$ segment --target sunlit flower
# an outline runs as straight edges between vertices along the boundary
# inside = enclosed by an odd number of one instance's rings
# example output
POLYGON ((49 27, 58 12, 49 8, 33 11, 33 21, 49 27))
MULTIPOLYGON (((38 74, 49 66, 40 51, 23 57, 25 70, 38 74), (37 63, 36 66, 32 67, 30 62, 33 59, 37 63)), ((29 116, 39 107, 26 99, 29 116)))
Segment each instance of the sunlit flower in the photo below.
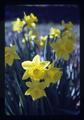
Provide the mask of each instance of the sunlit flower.
POLYGON ((47 70, 46 68, 45 76, 45 78, 44 76, 46 86, 49 87, 50 84, 53 83, 55 84, 59 79, 60 81, 62 74, 62 70, 61 72, 60 68, 53 67, 52 64, 47 70))
POLYGON ((61 57, 62 59, 67 60, 69 59, 69 55, 73 52, 74 48, 74 41, 67 39, 66 35, 64 38, 63 36, 63 38, 59 40, 54 43, 51 44, 51 46, 55 52, 59 60, 61 57))
POLYGON ((18 17, 17 20, 12 23, 13 25, 13 31, 21 32, 23 27, 25 23, 24 21, 21 21, 18 17))
POLYGON ((50 33, 50 38, 55 38, 60 36, 61 32, 58 28, 52 28, 51 27, 50 31, 49 35, 50 33))
POLYGON ((40 60, 40 56, 38 55, 36 55, 33 59, 32 61, 26 61, 22 62, 22 66, 26 71, 23 76, 22 79, 24 80, 29 78, 29 77, 34 80, 39 80, 44 78, 45 68, 51 63, 49 61, 45 61, 41 62, 40 60))
POLYGON ((33 22, 37 22, 38 20, 36 16, 32 13, 31 12, 30 16, 33 22))
POLYGON ((20 59, 17 53, 16 52, 16 46, 11 46, 13 47, 5 47, 5 67, 7 63, 10 67, 13 63, 15 58, 16 59, 20 59))
POLYGON ((44 90, 46 87, 44 82, 34 81, 30 82, 26 82, 27 87, 29 87, 29 88, 25 93, 25 95, 30 95, 34 101, 35 100, 36 100, 45 96, 46 96, 46 94, 44 90))
POLYGON ((31 28, 29 27, 35 28, 36 24, 36 23, 38 20, 36 16, 32 13, 30 15, 26 15, 24 12, 24 20, 26 23, 28 28, 31 28))

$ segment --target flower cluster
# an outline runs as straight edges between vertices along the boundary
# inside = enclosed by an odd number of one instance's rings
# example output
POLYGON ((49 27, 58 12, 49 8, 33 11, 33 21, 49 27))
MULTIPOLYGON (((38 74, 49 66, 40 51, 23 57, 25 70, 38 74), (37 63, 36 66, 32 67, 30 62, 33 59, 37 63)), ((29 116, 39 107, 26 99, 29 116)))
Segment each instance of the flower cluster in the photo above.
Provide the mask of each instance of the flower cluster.
POLYGON ((56 40, 51 43, 50 41, 50 45, 53 50, 55 53, 58 59, 62 59, 67 60, 69 59, 69 56, 73 51, 75 47, 75 37, 72 31, 73 25, 71 22, 67 23, 64 23, 64 21, 62 21, 62 24, 64 28, 61 32, 57 32, 57 35, 56 32, 54 33, 53 31, 53 34, 55 34, 53 37, 55 38, 55 36, 56 34, 56 37, 60 37, 57 39, 55 39, 56 40))
MULTIPOLYGON (((47 96, 45 90, 45 88, 47 88, 52 84, 58 83, 56 82, 59 80, 60 80, 63 73, 64 72, 60 69, 62 68, 58 68, 54 65, 54 61, 55 61, 57 57, 57 60, 62 59, 66 61, 68 60, 75 47, 75 38, 74 34, 72 30, 73 29, 73 25, 71 22, 65 23, 63 20, 62 23, 63 29, 54 28, 50 28, 48 35, 43 35, 39 36, 39 35, 35 28, 36 28, 36 23, 38 22, 38 18, 32 12, 30 15, 26 15, 24 12, 24 17, 22 18, 23 19, 17 18, 17 20, 13 22, 13 31, 16 31, 22 33, 23 39, 22 37, 22 42, 25 43, 29 43, 24 45, 26 49, 21 54, 24 52, 25 54, 28 50, 28 57, 34 55, 33 56, 34 56, 34 57, 32 61, 23 61, 21 65, 25 71, 22 77, 22 80, 28 80, 28 82, 26 82, 26 87, 27 85, 28 89, 25 93, 25 95, 29 95, 33 97, 31 98, 34 100, 36 100, 44 96, 47 96), (46 54, 47 46, 51 47, 51 54, 53 54, 49 57, 54 56, 54 52, 55 53, 55 57, 52 63, 50 62, 52 61, 41 61, 40 57, 38 54, 41 54, 41 55, 46 54), (35 55, 36 54, 37 54, 35 57, 34 54, 35 55), (32 55, 30 55, 31 53, 32 55), (27 29, 24 29, 25 28, 27 29)), ((7 65, 7 63, 10 67, 12 65, 15 59, 20 59, 16 51, 16 47, 15 45, 11 47, 5 47, 5 65, 7 65)), ((30 59, 29 57, 28 59, 30 59)))
POLYGON ((25 95, 31 95, 33 100, 39 99, 41 97, 46 96, 46 94, 44 90, 45 88, 50 86, 51 82, 52 84, 57 82, 59 79, 60 81, 60 79, 62 75, 62 71, 58 68, 54 67, 52 64, 51 65, 49 61, 40 61, 40 56, 38 55, 36 55, 33 59, 32 61, 26 61, 22 62, 22 67, 26 70, 22 78, 24 80, 29 79, 27 78, 31 78, 31 82, 27 82, 26 85, 30 88, 26 91, 25 95))
POLYGON ((16 18, 18 19, 12 23, 13 25, 13 31, 21 32, 23 28, 24 27, 31 28, 35 28, 36 27, 36 23, 38 20, 36 16, 32 13, 30 15, 26 15, 24 12, 24 18, 21 20, 20 18, 16 18))

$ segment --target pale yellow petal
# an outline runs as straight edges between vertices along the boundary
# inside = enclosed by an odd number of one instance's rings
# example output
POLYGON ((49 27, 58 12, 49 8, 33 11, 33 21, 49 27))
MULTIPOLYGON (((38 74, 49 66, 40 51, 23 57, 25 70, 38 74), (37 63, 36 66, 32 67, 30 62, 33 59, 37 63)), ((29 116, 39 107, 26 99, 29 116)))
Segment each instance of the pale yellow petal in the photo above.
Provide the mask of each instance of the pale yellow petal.
POLYGON ((45 96, 46 96, 46 94, 44 90, 43 90, 36 89, 32 91, 31 95, 33 100, 36 100, 45 96))
POLYGON ((43 65, 41 66, 45 68, 48 67, 49 63, 50 65, 50 61, 44 61, 39 64, 43 65))
POLYGON ((23 75, 22 80, 25 80, 29 78, 29 71, 27 69, 23 75))
POLYGON ((26 86, 29 87, 31 87, 32 83, 33 82, 26 82, 26 86))
POLYGON ((33 58, 33 62, 36 63, 40 63, 40 57, 41 56, 37 55, 33 58))
POLYGON ((22 62, 21 66, 22 64, 22 66, 25 70, 32 66, 32 62, 30 61, 25 61, 23 62, 22 62))
POLYGON ((31 89, 28 89, 25 93, 25 95, 30 95, 31 91, 31 89))
POLYGON ((6 63, 10 66, 12 66, 14 60, 13 59, 9 59, 8 63, 6 63))

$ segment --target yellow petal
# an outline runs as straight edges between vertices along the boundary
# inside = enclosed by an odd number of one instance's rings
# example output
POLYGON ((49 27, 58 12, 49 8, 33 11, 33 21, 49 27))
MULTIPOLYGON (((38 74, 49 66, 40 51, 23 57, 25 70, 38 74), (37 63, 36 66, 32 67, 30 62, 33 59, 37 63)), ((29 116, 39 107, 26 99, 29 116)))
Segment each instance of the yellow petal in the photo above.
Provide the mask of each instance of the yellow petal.
POLYGON ((40 63, 40 57, 41 56, 37 55, 33 58, 33 62, 36 63, 40 63))
POLYGON ((7 64, 10 66, 12 66, 14 59, 11 58, 11 60, 10 58, 7 64))
POLYGON ((22 61, 22 66, 25 70, 32 66, 32 62, 30 61, 24 61, 23 63, 22 61))
POLYGON ((31 91, 31 89, 28 89, 25 93, 25 95, 30 95, 31 91))
POLYGON ((42 67, 46 68, 50 63, 50 61, 44 61, 39 64, 43 66, 42 67))
POLYGON ((14 58, 13 54, 10 54, 6 53, 5 56, 5 63, 11 66, 13 64, 14 58))
POLYGON ((36 100, 45 96, 46 96, 46 94, 44 90, 37 89, 33 89, 35 90, 32 90, 31 95, 33 100, 36 100))
POLYGON ((29 71, 27 69, 23 75, 22 80, 25 80, 29 78, 29 71))
POLYGON ((26 82, 26 86, 31 87, 32 83, 33 82, 26 82))

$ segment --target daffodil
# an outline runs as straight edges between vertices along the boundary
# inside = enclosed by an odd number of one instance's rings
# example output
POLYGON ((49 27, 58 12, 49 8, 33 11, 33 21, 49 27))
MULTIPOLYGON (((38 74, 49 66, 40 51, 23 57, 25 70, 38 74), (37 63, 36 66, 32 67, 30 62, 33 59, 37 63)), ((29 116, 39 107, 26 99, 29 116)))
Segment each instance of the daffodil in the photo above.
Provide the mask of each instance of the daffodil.
POLYGON ((13 63, 15 58, 16 59, 20 59, 17 53, 16 52, 16 46, 15 45, 11 47, 5 47, 5 67, 7 63, 10 67, 13 63))
POLYGON ((17 20, 12 23, 13 25, 13 31, 21 32, 23 27, 25 23, 25 22, 21 20, 18 18, 17 19, 17 20))
POLYGON ((61 32, 58 28, 51 28, 50 31, 49 36, 50 34, 50 38, 55 38, 60 36, 61 32))
POLYGON ((33 22, 37 22, 38 20, 36 16, 32 13, 31 12, 30 16, 33 22))
POLYGON ((57 68, 51 65, 50 68, 49 66, 47 70, 46 68, 45 76, 45 78, 44 76, 46 86, 47 86, 48 88, 51 83, 54 84, 59 80, 60 80, 62 75, 62 70, 61 72, 60 68, 57 68))
POLYGON ((29 39, 35 41, 33 40, 37 39, 38 36, 37 33, 31 30, 30 29, 28 36, 29 34, 29 39))
POLYGON ((36 16, 32 13, 30 15, 26 15, 24 12, 24 20, 26 23, 28 28, 31 28, 29 27, 35 28, 36 24, 36 23, 38 20, 36 16))
POLYGON ((45 44, 48 37, 49 36, 41 36, 40 39, 40 45, 42 48, 45 44))
POLYGON ((29 78, 29 77, 34 80, 40 80, 44 78, 45 71, 46 67, 51 63, 48 61, 40 61, 40 56, 38 55, 36 55, 33 59, 32 61, 26 61, 22 62, 22 67, 26 70, 22 78, 24 80, 29 78))
POLYGON ((46 96, 46 94, 44 90, 46 87, 44 82, 34 81, 30 82, 26 82, 27 87, 29 87, 29 89, 27 89, 26 93, 25 91, 25 95, 30 95, 34 101, 35 100, 36 100, 45 96, 46 96))
POLYGON ((59 60, 61 57, 62 59, 67 60, 69 59, 69 55, 73 52, 74 48, 74 41, 67 39, 67 37, 63 37, 63 38, 59 40, 54 43, 51 44, 51 46, 55 52, 59 60))
POLYGON ((72 30, 73 29, 73 25, 72 22, 65 23, 62 19, 62 24, 64 27, 64 29, 68 30, 72 30))
POLYGON ((46 41, 48 37, 49 36, 42 36, 39 38, 43 41, 46 41))

